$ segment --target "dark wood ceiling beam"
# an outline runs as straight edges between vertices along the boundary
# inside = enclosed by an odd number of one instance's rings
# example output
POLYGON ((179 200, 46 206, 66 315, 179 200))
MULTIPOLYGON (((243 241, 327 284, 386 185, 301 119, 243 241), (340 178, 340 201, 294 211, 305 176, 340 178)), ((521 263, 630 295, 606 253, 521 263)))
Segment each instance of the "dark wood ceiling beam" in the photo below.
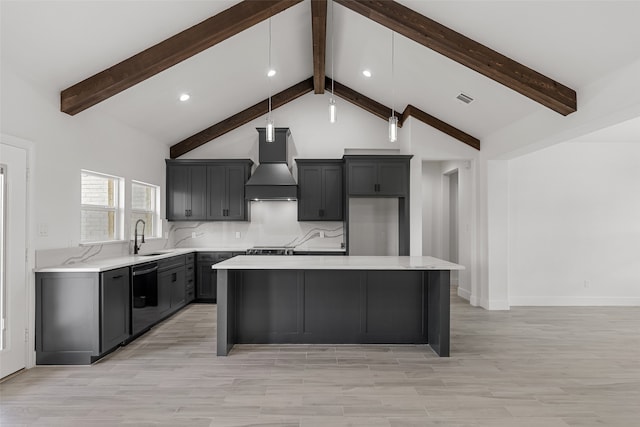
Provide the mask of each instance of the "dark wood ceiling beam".
POLYGON ((127 89, 213 46, 298 3, 303 0, 245 0, 206 20, 171 37, 127 59, 80 82, 66 89, 61 92, 61 111, 74 115, 127 89))
POLYGON ((396 32, 492 79, 525 96, 563 115, 571 114, 577 110, 576 91, 469 38, 398 3, 387 0, 334 0, 338 3, 396 32))
MULTIPOLYGON (((260 117, 268 113, 268 104, 269 100, 266 99, 236 114, 197 133, 170 147, 170 157, 174 159, 202 145, 260 117)), ((276 94, 271 97, 272 110, 282 106, 313 90, 313 77, 309 78, 276 94)))
MULTIPOLYGON (((384 120, 388 120, 391 115, 392 109, 346 86, 336 81, 333 81, 334 86, 334 93, 340 97, 353 104, 384 120)), ((327 76, 325 84, 328 88, 332 85, 332 80, 327 76)), ((396 114, 400 122, 400 115, 396 110, 396 114)))
POLYGON ((314 81, 314 93, 319 94, 323 94, 325 89, 325 68, 326 46, 327 3, 327 0, 311 0, 312 24, 312 30, 314 81))
POLYGON ((403 124, 410 116, 458 140, 480 151, 480 140, 460 130, 425 112, 410 104, 409 104, 404 111, 400 120, 403 124))
MULTIPOLYGON (((401 127, 408 118, 412 117, 476 149, 480 150, 480 140, 415 107, 409 104, 400 115, 396 110, 395 114, 399 119, 398 127, 401 127)), ((340 97, 378 117, 387 121, 391 114, 392 109, 334 80, 335 94, 340 97)), ((330 87, 332 82, 330 78, 326 77, 326 86, 330 87)))

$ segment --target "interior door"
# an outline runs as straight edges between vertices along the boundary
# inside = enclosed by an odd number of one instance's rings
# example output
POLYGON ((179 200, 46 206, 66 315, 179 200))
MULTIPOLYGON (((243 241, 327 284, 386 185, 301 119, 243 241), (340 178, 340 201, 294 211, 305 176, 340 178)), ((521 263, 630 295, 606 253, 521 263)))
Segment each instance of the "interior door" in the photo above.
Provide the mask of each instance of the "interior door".
POLYGON ((28 309, 26 299, 26 228, 27 206, 27 150, 0 143, 0 309, 0 379, 26 367, 26 337, 28 309))

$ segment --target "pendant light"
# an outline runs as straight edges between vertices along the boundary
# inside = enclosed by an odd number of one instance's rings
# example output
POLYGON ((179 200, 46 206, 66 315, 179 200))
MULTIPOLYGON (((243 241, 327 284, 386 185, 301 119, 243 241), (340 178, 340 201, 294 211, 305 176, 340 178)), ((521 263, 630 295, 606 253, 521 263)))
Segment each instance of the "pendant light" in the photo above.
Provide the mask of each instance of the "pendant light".
POLYGON ((337 110, 335 101, 334 96, 334 82, 335 78, 334 69, 334 36, 335 32, 334 7, 334 1, 332 0, 331 5, 331 69, 331 96, 329 102, 329 119, 330 123, 335 123, 337 120, 337 110))
POLYGON ((269 35, 268 40, 269 44, 268 49, 268 67, 269 89, 268 110, 268 114, 266 122, 266 142, 270 143, 275 141, 275 133, 274 122, 271 113, 271 106, 272 108, 271 99, 272 87, 271 80, 271 76, 276 73, 272 73, 271 60, 271 16, 269 19, 269 35))
POLYGON ((392 113, 389 119, 389 142, 396 142, 397 138, 398 119, 395 113, 395 94, 394 71, 394 33, 392 30, 391 58, 391 66, 392 88, 392 113))

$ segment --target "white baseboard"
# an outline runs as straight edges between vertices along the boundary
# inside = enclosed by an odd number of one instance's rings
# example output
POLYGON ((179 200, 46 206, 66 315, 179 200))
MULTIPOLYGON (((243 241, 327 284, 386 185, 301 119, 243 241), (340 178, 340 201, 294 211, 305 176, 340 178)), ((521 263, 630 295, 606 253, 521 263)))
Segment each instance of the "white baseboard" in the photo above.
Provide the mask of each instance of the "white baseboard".
POLYGON ((457 290, 457 295, 462 298, 468 301, 471 301, 471 293, 469 290, 458 287, 457 290))
POLYGON ((488 310, 509 310, 510 308, 509 301, 505 300, 488 300, 484 298, 480 300, 480 306, 488 310))
POLYGON ((577 297, 545 296, 543 297, 510 297, 509 302, 511 306, 640 306, 640 297, 577 297))

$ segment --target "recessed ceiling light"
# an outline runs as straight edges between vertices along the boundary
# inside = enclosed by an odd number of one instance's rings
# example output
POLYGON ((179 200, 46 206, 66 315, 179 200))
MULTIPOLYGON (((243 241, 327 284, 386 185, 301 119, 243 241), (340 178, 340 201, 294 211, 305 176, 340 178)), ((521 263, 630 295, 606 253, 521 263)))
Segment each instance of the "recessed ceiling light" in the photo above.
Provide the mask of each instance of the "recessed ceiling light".
POLYGON ((272 69, 270 69, 267 74, 268 77, 272 77, 276 75, 276 70, 272 69))
POLYGON ((368 78, 372 76, 372 74, 370 70, 366 69, 362 71, 362 73, 365 77, 369 77, 368 78))
POLYGON ((180 95, 179 98, 180 101, 184 102, 190 99, 190 95, 186 93, 184 93, 180 95))

